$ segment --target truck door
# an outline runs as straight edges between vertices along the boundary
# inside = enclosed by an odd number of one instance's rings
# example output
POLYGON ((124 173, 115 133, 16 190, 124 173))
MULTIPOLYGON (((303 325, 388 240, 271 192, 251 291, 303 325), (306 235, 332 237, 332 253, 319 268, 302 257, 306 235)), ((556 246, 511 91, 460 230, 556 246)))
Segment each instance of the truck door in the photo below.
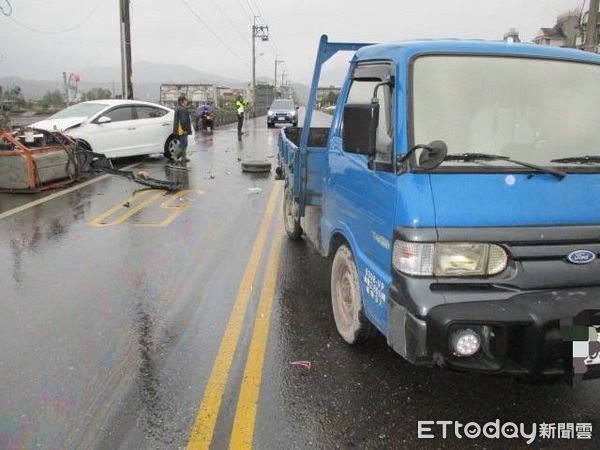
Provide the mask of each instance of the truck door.
MULTIPOLYGON (((380 106, 379 121, 377 131, 377 154, 370 162, 368 156, 347 152, 343 147, 341 133, 343 123, 331 130, 329 158, 329 175, 326 179, 327 191, 325 198, 327 213, 332 222, 341 224, 351 232, 356 243, 353 249, 357 263, 363 290, 362 294, 367 316, 383 331, 386 323, 386 300, 390 279, 390 266, 396 199, 396 176, 392 165, 395 109, 393 99, 393 82, 390 86, 380 86, 377 92, 380 106)), ((352 72, 352 78, 347 95, 338 114, 341 114, 346 103, 371 103, 376 84, 393 78, 393 64, 384 62, 357 64, 352 72)))

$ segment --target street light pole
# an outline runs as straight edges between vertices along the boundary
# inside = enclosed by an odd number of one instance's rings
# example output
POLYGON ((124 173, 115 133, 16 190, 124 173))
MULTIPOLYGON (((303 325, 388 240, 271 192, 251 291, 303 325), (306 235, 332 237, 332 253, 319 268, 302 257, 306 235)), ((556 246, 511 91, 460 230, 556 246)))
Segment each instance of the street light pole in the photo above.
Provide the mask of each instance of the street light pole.
POLYGON ((277 68, 279 63, 284 63, 284 60, 278 60, 276 55, 275 64, 274 83, 274 87, 275 95, 277 95, 277 68))
POLYGON ((256 54, 255 41, 257 37, 260 37, 262 41, 268 41, 269 37, 269 33, 268 26, 264 25, 256 25, 256 20, 259 16, 254 16, 252 28, 252 98, 253 108, 256 113, 256 54))
POLYGON ((599 6, 600 0, 590 0, 590 4, 588 16, 586 35, 585 46, 584 50, 596 53, 597 52, 598 38, 598 18, 599 6))
POLYGON ((119 0, 120 4, 120 27, 121 49, 122 88, 122 99, 133 99, 132 75, 131 56, 131 41, 130 18, 130 0, 119 0))

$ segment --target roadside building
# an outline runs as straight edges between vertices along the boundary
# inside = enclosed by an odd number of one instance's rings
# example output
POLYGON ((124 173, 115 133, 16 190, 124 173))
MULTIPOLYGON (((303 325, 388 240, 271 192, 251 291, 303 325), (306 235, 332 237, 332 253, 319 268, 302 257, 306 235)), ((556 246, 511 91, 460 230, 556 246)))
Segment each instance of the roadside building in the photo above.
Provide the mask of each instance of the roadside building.
POLYGON ((519 33, 515 28, 511 28, 509 31, 504 34, 503 40, 506 42, 518 43, 521 42, 519 35, 519 33))
POLYGON ((582 25, 582 17, 579 10, 572 10, 563 13, 558 16, 555 25, 550 28, 541 28, 536 36, 533 40, 534 43, 540 45, 547 45, 560 47, 577 48, 582 48, 584 43, 584 28, 582 25))
POLYGON ((335 105, 338 96, 341 88, 331 85, 328 87, 317 87, 317 96, 316 100, 318 108, 324 108, 335 105))
POLYGON ((160 89, 160 103, 163 105, 174 108, 177 104, 178 95, 184 94, 192 104, 199 102, 215 102, 217 98, 217 87, 211 84, 161 84, 160 89))
POLYGON ((252 90, 251 84, 249 87, 249 99, 252 103, 253 99, 256 103, 253 105, 255 114, 260 115, 266 114, 266 112, 270 106, 273 101, 276 97, 275 89, 273 85, 265 83, 257 83, 255 94, 252 90))

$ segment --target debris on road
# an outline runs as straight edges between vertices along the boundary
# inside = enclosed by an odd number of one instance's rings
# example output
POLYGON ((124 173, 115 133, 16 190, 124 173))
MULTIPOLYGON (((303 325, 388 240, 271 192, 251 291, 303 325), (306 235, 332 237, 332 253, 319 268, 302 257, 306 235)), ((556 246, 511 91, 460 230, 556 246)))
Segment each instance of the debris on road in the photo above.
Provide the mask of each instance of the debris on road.
POLYGON ((253 188, 248 188, 247 193, 250 194, 260 194, 258 193, 262 192, 262 188, 258 187, 251 187, 253 188))
POLYGON ((75 156, 75 141, 59 133, 51 133, 46 131, 29 129, 27 130, 7 131, 0 134, 0 190, 8 192, 36 192, 65 186, 72 183, 79 177, 80 173, 75 156))
POLYGON ((241 166, 243 172, 260 173, 266 173, 271 171, 271 163, 266 161, 251 160, 242 162, 241 166))
POLYGON ((145 171, 134 172, 115 169, 109 159, 103 154, 92 152, 87 146, 59 132, 51 132, 39 129, 27 129, 0 133, 0 171, 3 175, 0 179, 0 190, 11 192, 21 192, 30 193, 55 188, 63 187, 76 181, 85 173, 103 172, 108 174, 121 176, 135 182, 151 188, 173 191, 181 189, 181 184, 176 182, 154 179, 145 171))
POLYGON ((307 369, 311 369, 311 367, 312 365, 310 361, 290 361, 289 363, 290 365, 301 366, 307 369))

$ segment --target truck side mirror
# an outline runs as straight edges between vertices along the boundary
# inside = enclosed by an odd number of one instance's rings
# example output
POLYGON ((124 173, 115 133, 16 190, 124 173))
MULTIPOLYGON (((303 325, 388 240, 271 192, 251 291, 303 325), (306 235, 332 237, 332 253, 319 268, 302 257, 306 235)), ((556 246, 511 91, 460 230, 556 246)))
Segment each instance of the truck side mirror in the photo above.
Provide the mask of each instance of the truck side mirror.
POLYGON ((379 103, 349 103, 344 106, 343 117, 343 121, 342 142, 344 151, 352 153, 364 154, 373 157, 376 153, 376 135, 379 117, 379 103))

